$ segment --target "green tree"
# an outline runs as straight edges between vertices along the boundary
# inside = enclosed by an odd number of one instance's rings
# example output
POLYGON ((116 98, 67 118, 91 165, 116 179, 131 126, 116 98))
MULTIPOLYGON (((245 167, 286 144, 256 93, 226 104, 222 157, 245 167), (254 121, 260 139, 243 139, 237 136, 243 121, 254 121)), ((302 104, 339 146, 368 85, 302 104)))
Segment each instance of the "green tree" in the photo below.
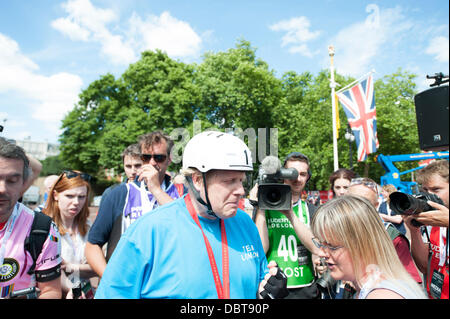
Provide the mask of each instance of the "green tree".
MULTIPOLYGON (((172 59, 160 51, 147 51, 142 53, 140 60, 133 64, 117 79, 111 74, 103 75, 80 93, 80 100, 73 110, 63 119, 61 141, 61 158, 68 167, 101 176, 101 168, 113 168, 122 169, 120 154, 125 147, 136 141, 139 135, 156 130, 162 130, 169 134, 175 132, 175 139, 180 138, 179 132, 187 129, 190 138, 194 131, 193 120, 201 120, 201 130, 214 127, 220 130, 253 128, 257 134, 259 128, 278 128, 278 154, 281 159, 292 151, 301 151, 310 157, 313 176, 309 184, 310 189, 328 189, 328 178, 333 170, 333 154, 330 77, 326 69, 316 75, 306 72, 299 74, 293 71, 287 72, 279 79, 266 63, 257 57, 256 51, 247 40, 239 40, 235 47, 224 52, 206 53, 201 64, 186 64, 172 59)), ((399 70, 375 82, 375 101, 377 109, 377 125, 380 147, 377 153, 369 155, 369 159, 362 163, 356 161, 356 145, 352 144, 354 170, 361 175, 366 174, 376 180, 385 172, 374 159, 377 154, 402 154, 418 152, 418 138, 413 99, 415 93, 414 74, 399 70)), ((344 138, 347 120, 344 111, 339 107, 340 128, 338 133, 339 167, 349 167, 348 141, 344 138)), ((343 86, 355 79, 336 74, 336 81, 343 86)), ((398 167, 403 170, 413 167, 414 163, 399 163, 398 167)), ((181 164, 179 159, 170 169, 177 170, 181 164)), ((176 148, 177 155, 180 160, 182 148, 176 148)))
POLYGON ((66 167, 60 157, 60 155, 56 155, 58 156, 50 156, 46 158, 41 162, 42 164, 42 169, 39 176, 58 175, 63 171, 66 167))
MULTIPOLYGON (((311 73, 307 72, 299 75, 292 71, 284 74, 282 79, 283 83, 283 100, 275 111, 276 117, 276 125, 279 129, 279 150, 280 158, 282 158, 292 151, 298 151, 303 153, 309 157, 311 164, 311 168, 313 175, 308 185, 309 189, 327 189, 327 182, 329 174, 333 171, 333 151, 331 109, 331 93, 329 85, 329 72, 323 71, 314 77, 311 73)), ((340 81, 343 77, 337 76, 335 80, 340 81)), ((342 114, 340 114, 341 122, 343 122, 342 114)), ((338 143, 343 144, 339 139, 338 143)))
POLYGON ((110 74, 108 74, 91 83, 88 88, 82 91, 80 95, 80 100, 71 112, 63 119, 62 126, 63 132, 60 138, 62 159, 73 169, 77 169, 94 175, 99 169, 100 150, 102 146, 101 141, 105 131, 108 131, 108 127, 116 123, 115 118, 122 108, 126 108, 129 104, 129 98, 125 88, 110 74))
POLYGON ((175 61, 168 57, 166 54, 158 50, 156 52, 148 51, 143 52, 140 60, 129 67, 122 76, 122 80, 127 87, 129 95, 133 105, 145 112, 147 119, 141 124, 147 132, 159 129, 169 132, 175 128, 188 126, 194 118, 194 114, 198 111, 198 105, 200 97, 200 91, 194 81, 194 66, 175 61))
POLYGON ((201 97, 199 119, 208 121, 220 128, 254 128, 273 127, 272 110, 279 104, 281 97, 281 83, 269 68, 266 62, 256 58, 256 49, 251 47, 248 41, 240 40, 235 47, 225 52, 211 53, 206 54, 202 63, 198 66, 196 79, 202 93, 201 97))
MULTIPOLYGON (((417 76, 406 71, 399 69, 395 73, 386 76, 380 79, 375 82, 375 99, 377 111, 377 133, 380 146, 375 155, 370 155, 370 174, 379 180, 379 177, 385 173, 380 164, 377 163, 375 158, 377 154, 392 155, 401 154, 420 153, 417 124, 414 101, 414 97, 417 92, 414 80, 417 76)), ((404 171, 418 166, 417 162, 398 162, 395 164, 400 171, 404 171)), ((410 178, 410 176, 404 176, 405 180, 410 178)))
MULTIPOLYGON (((329 84, 329 72, 324 70, 315 77, 308 72, 299 75, 294 72, 286 72, 282 78, 283 84, 283 99, 274 113, 278 115, 274 125, 279 128, 279 153, 280 159, 292 151, 299 151, 305 153, 310 159, 313 176, 309 184, 309 189, 329 189, 328 177, 334 171, 333 157, 331 91, 329 84)), ((377 111, 377 131, 380 147, 377 153, 371 154, 365 162, 357 162, 356 145, 352 143, 354 170, 362 176, 366 175, 378 181, 385 172, 375 159, 376 154, 402 154, 418 152, 417 131, 413 100, 415 92, 414 75, 399 70, 399 71, 382 79, 377 80, 375 84, 375 100, 377 111)), ((349 167, 349 146, 344 137, 347 119, 342 107, 339 107, 340 128, 338 132, 338 149, 339 167, 349 167)), ((336 81, 343 86, 355 80, 336 74, 336 81)), ((397 165, 402 171, 414 167, 414 163, 401 163, 397 165)))
POLYGON ((80 95, 80 101, 70 113, 63 119, 63 132, 60 138, 62 157, 71 168, 85 171, 95 175, 101 167, 122 169, 120 154, 126 146, 136 142, 139 135, 159 129, 168 132, 177 127, 182 127, 191 123, 195 113, 199 98, 199 92, 194 83, 193 66, 172 60, 166 54, 159 51, 153 52, 147 51, 142 53, 141 59, 129 67, 119 79, 115 79, 112 75, 108 74, 93 82, 80 95))

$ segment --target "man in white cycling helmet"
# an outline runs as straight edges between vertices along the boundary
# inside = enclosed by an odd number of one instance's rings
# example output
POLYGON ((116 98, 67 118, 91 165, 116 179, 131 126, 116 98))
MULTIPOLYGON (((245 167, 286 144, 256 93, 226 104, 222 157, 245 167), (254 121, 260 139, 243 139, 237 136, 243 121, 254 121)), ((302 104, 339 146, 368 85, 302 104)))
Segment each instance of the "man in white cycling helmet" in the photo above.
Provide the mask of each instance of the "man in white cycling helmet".
POLYGON ((271 298, 283 297, 287 293, 285 276, 274 264, 268 265, 257 229, 248 215, 238 207, 239 200, 245 193, 243 186, 246 172, 253 170, 251 152, 242 140, 230 134, 220 132, 208 131, 194 136, 186 146, 183 155, 183 173, 187 181, 188 194, 145 215, 130 226, 122 236, 107 266, 96 294, 96 298, 188 298, 251 299, 260 297, 271 298))

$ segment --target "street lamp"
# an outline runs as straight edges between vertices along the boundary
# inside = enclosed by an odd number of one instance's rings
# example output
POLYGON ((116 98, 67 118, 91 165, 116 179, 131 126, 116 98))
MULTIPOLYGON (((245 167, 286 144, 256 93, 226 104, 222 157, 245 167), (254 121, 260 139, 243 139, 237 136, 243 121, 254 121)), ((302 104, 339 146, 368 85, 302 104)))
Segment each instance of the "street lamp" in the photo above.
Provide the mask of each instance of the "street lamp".
POLYGON ((352 147, 351 143, 355 140, 355 136, 351 132, 349 124, 347 124, 347 129, 345 134, 345 138, 348 142, 349 146, 349 159, 350 169, 354 168, 353 167, 352 154, 352 147))

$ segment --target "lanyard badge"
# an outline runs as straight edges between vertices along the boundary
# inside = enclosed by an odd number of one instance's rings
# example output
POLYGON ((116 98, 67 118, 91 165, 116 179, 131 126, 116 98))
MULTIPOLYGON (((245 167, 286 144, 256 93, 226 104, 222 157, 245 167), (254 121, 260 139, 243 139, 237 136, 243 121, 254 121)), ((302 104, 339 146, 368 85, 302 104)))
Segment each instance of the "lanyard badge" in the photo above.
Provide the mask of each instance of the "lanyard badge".
POLYGON ((430 293, 434 299, 439 299, 441 298, 442 290, 444 282, 444 274, 443 274, 436 270, 434 270, 432 276, 430 286, 430 293))

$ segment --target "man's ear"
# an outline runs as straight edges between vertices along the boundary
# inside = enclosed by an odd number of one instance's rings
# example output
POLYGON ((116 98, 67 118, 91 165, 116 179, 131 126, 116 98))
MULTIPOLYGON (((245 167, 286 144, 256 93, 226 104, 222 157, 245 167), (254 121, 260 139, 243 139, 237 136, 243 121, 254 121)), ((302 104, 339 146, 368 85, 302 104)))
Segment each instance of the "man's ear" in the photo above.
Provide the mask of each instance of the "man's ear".
POLYGON ((200 194, 203 189, 203 178, 201 174, 194 173, 193 175, 192 173, 192 178, 193 184, 196 190, 197 190, 200 194))

